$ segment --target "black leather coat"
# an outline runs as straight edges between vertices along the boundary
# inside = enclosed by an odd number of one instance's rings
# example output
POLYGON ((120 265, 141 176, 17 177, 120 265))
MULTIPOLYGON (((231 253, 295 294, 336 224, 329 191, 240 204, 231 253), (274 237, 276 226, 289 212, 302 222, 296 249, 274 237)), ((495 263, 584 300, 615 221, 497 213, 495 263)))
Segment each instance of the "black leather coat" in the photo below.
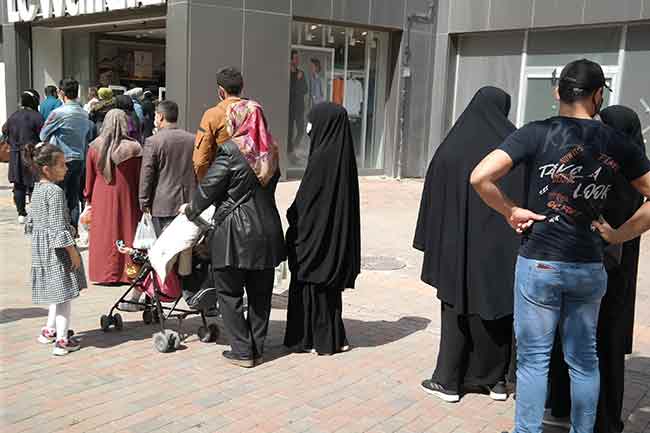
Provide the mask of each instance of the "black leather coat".
POLYGON ((212 269, 221 269, 229 267, 248 270, 261 270, 277 267, 286 257, 286 252, 281 221, 275 201, 275 191, 280 176, 279 171, 266 187, 262 187, 253 171, 234 142, 228 141, 219 147, 215 160, 199 186, 185 212, 190 221, 195 219, 213 203, 217 209, 214 220, 217 226, 211 240, 212 269), (243 196, 243 202, 231 212, 230 211, 243 196))

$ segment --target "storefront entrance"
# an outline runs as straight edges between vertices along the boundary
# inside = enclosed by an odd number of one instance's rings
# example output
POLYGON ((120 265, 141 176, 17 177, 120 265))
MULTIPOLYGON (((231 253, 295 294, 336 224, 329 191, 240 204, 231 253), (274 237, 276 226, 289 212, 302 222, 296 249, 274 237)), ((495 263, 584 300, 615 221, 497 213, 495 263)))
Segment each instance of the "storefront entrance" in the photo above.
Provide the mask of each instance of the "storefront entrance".
POLYGON ((383 140, 383 117, 376 114, 384 112, 385 91, 386 87, 388 33, 363 29, 294 21, 292 28, 292 47, 290 57, 290 89, 289 122, 287 154, 291 177, 297 177, 305 168, 309 153, 309 140, 306 134, 307 116, 312 106, 324 101, 330 101, 346 107, 350 119, 359 170, 366 174, 383 173, 384 163, 383 140))

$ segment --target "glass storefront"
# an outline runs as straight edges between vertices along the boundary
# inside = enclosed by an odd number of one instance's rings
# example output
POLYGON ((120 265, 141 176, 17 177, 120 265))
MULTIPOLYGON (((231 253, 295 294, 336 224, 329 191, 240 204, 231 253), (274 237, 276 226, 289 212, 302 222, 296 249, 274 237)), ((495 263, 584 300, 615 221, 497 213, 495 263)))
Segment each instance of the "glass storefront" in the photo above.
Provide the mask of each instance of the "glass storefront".
POLYGON ((388 38, 386 33, 361 29, 300 22, 293 22, 290 67, 291 72, 290 89, 288 161, 290 169, 304 169, 309 155, 309 139, 305 131, 309 109, 319 102, 330 101, 344 106, 348 112, 352 130, 359 169, 383 169, 383 153, 381 135, 383 131, 382 120, 376 114, 384 111, 380 105, 384 99, 385 79, 383 75, 388 38))

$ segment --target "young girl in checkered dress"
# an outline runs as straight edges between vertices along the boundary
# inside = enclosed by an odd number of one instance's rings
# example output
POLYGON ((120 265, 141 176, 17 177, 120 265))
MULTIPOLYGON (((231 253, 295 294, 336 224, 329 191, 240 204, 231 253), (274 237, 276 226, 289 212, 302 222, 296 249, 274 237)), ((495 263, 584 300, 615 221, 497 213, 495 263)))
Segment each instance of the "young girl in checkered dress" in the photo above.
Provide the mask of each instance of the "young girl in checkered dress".
POLYGON ((65 355, 80 348, 79 342, 72 337, 73 333, 69 328, 71 300, 79 296, 79 291, 87 287, 83 264, 73 236, 63 190, 55 184, 64 180, 67 170, 63 152, 56 146, 49 144, 41 144, 36 147, 33 163, 40 179, 33 192, 30 210, 25 230, 32 238, 32 295, 34 304, 49 304, 49 311, 47 323, 37 340, 44 344, 54 343, 53 355, 65 355))

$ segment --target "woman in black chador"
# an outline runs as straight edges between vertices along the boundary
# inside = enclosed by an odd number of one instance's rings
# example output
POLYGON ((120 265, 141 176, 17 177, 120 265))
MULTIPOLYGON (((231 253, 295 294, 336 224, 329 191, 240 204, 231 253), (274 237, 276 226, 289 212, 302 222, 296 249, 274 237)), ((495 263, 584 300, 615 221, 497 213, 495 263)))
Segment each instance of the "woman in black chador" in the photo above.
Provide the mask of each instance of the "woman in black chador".
MULTIPOLYGON (((478 388, 489 392, 492 399, 506 400, 505 378, 511 357, 513 315, 513 278, 519 241, 515 233, 497 212, 485 205, 469 184, 470 172, 485 156, 496 148, 516 128, 507 118, 510 108, 510 96, 502 90, 492 87, 484 87, 478 91, 437 151, 427 171, 413 247, 424 252, 422 280, 437 289, 437 295, 441 302, 441 338, 437 364, 432 378, 421 383, 424 390, 448 402, 458 402, 463 389, 478 388)), ((502 188, 518 202, 524 202, 525 181, 522 170, 515 170, 502 183, 502 188)))
POLYGON ((342 291, 347 288, 354 288, 356 279, 360 271, 360 210, 358 176, 353 143, 347 112, 340 106, 329 103, 323 103, 315 106, 309 114, 311 146, 308 164, 294 202, 287 212, 289 228, 286 234, 291 278, 286 332, 284 344, 301 351, 311 351, 320 354, 333 354, 349 349, 342 317, 342 291))
MULTIPOLYGON (((632 353, 636 294, 640 244, 640 239, 636 239, 617 247, 606 248, 604 262, 608 275, 607 292, 601 304, 597 334, 597 344, 601 385, 594 433, 619 433, 623 431, 624 425, 622 418, 625 366, 625 355, 632 353)), ((551 380, 550 395, 551 413, 545 417, 545 422, 551 424, 561 423, 569 416, 571 405, 568 368, 562 357, 560 344, 556 344, 551 363, 551 380)), ((644 199, 622 176, 615 184, 603 215, 604 219, 613 227, 618 227, 628 220, 643 205, 644 199)), ((621 106, 613 106, 601 111, 600 116, 604 123, 621 132, 643 148, 644 144, 640 120, 634 110, 621 106)))

